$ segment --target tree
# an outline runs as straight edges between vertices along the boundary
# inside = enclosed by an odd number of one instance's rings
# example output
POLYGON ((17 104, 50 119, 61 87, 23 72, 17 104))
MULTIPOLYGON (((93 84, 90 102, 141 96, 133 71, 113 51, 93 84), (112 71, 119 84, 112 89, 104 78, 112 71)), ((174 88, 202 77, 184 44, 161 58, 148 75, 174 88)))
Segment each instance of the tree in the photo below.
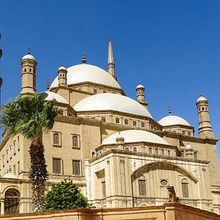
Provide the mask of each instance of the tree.
POLYGON ((49 101, 44 101, 44 97, 40 94, 36 94, 32 96, 20 96, 11 101, 11 102, 4 105, 0 112, 1 114, 0 125, 5 127, 6 133, 9 137, 14 136, 17 134, 22 134, 23 136, 31 141, 30 149, 29 149, 31 165, 29 173, 29 177, 31 181, 32 185, 32 207, 33 211, 38 212, 43 211, 44 205, 45 183, 48 177, 48 176, 44 154, 44 147, 42 143, 42 136, 43 132, 47 132, 53 127, 55 118, 60 111, 55 107, 56 102, 55 100, 49 101))
POLYGON ((45 208, 48 210, 61 210, 68 209, 85 208, 89 207, 89 204, 87 199, 80 191, 80 190, 76 184, 75 185, 72 181, 68 181, 64 180, 66 181, 62 181, 59 183, 55 184, 52 186, 52 190, 47 193, 45 200, 45 208))

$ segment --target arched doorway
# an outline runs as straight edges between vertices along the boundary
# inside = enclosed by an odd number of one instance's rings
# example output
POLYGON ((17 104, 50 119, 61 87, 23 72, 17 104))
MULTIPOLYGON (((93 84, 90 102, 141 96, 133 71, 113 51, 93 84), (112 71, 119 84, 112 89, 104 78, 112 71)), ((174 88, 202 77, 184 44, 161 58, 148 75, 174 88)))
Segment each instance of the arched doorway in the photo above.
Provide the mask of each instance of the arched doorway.
POLYGON ((4 213, 6 214, 10 214, 17 213, 19 212, 19 210, 20 194, 18 190, 14 189, 8 189, 5 193, 4 209, 4 213))

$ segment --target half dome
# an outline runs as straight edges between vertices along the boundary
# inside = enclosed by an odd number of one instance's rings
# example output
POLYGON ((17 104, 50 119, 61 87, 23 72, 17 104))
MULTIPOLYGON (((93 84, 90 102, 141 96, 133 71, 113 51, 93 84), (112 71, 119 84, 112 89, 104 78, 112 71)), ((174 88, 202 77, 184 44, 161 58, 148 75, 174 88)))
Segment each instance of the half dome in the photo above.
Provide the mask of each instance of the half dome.
MULTIPOLYGON (((118 83, 109 73, 102 69, 96 66, 88 64, 78 64, 80 65, 75 65, 68 68, 67 69, 67 85, 71 85, 88 82, 99 84, 115 88, 120 89, 121 89, 120 85, 118 83)), ((51 88, 58 87, 58 78, 57 76, 50 86, 51 88)))
POLYGON ((169 126, 178 125, 191 126, 186 120, 178 116, 174 115, 169 115, 159 120, 158 123, 163 126, 169 126))
POLYGON ((44 96, 44 100, 50 101, 48 100, 55 100, 59 103, 68 104, 68 103, 65 98, 64 98, 60 95, 56 93, 48 91, 44 91, 46 92, 40 93, 44 96))
POLYGON ((118 132, 112 134, 106 138, 102 141, 102 145, 107 145, 116 144, 116 138, 119 136, 124 138, 124 143, 130 143, 143 142, 154 143, 158 144, 169 145, 167 141, 159 136, 153 133, 147 131, 139 130, 128 130, 124 131, 118 132))
POLYGON ((98 94, 90 96, 84 99, 79 102, 73 107, 75 111, 79 112, 88 111, 105 111, 112 110, 130 114, 142 116, 152 118, 152 117, 146 108, 136 101, 126 96, 121 95, 117 94, 107 93, 101 93, 103 94, 98 94))

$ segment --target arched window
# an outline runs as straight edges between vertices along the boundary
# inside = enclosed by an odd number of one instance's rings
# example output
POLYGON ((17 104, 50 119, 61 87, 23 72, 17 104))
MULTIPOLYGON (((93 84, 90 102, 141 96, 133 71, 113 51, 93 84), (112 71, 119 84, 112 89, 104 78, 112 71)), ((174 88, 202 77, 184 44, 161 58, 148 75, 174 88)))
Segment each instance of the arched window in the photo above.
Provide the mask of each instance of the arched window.
POLYGON ((197 161, 198 157, 198 152, 194 152, 194 159, 196 159, 197 161))
POLYGON ((106 122, 106 118, 105 117, 101 117, 101 120, 104 122, 106 122))
POLYGON ((53 145, 61 145, 60 140, 60 134, 61 133, 55 132, 53 134, 53 145))
POLYGON ((158 148, 155 148, 155 154, 159 155, 158 154, 158 148))
POLYGON ((142 178, 138 179, 138 186, 139 196, 146 196, 146 181, 144 177, 140 177, 142 178))
POLYGON ((128 119, 124 119, 124 124, 127 125, 128 125, 128 119))
POLYGON ((135 121, 133 121, 133 126, 137 126, 137 122, 135 121))
POLYGON ((115 119, 116 123, 120 124, 118 123, 120 123, 120 119, 118 118, 115 119))
POLYGON ((145 126, 144 122, 141 122, 141 127, 145 127, 145 126))
POLYGON ((188 180, 185 178, 183 178, 181 182, 182 188, 182 194, 183 198, 189 198, 189 193, 188 184, 188 180))
POLYGON ((4 210, 6 215, 7 214, 18 213, 19 211, 20 194, 18 191, 19 190, 13 189, 8 189, 5 193, 4 210))
POLYGON ((72 147, 75 148, 80 148, 79 141, 79 135, 75 134, 73 134, 72 137, 72 147))
POLYGON ((152 149, 153 148, 149 147, 149 154, 152 154, 152 149))

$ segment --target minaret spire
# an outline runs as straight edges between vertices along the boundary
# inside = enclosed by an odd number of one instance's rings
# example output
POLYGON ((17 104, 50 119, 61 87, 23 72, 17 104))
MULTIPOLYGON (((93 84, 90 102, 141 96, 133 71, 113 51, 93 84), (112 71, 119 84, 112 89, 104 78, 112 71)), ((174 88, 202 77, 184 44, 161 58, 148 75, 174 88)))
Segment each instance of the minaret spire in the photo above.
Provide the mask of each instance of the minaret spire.
POLYGON ((168 114, 171 115, 172 115, 172 109, 170 104, 168 107, 168 114))
POLYGON ((86 64, 86 54, 84 52, 82 55, 82 63, 85 64, 86 64))
POLYGON ((113 50, 111 38, 109 36, 108 47, 108 71, 117 81, 117 77, 115 71, 115 66, 114 59, 113 50))

